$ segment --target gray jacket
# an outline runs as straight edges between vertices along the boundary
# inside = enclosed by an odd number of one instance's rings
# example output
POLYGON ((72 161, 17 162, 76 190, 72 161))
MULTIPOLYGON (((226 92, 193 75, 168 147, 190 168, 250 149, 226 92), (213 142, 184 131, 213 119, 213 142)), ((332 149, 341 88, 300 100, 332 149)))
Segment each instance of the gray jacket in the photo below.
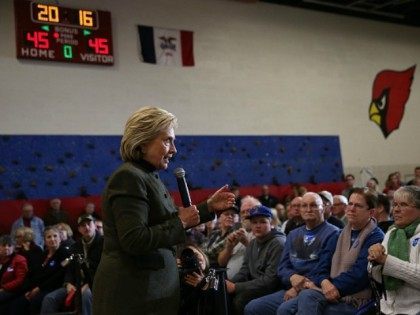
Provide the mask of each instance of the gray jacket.
POLYGON ((273 291, 280 285, 280 281, 276 275, 278 267, 283 250, 286 238, 283 233, 273 229, 263 240, 253 239, 250 243, 246 250, 244 261, 240 270, 232 279, 235 284, 237 294, 247 290, 267 292, 268 291, 273 291))

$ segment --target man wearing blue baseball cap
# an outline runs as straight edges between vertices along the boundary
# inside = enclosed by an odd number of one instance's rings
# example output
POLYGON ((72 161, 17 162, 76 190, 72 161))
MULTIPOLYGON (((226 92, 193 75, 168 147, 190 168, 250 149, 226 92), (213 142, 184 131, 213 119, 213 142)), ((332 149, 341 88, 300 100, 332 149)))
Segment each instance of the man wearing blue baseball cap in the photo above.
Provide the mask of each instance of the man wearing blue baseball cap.
POLYGON ((279 287, 280 282, 276 275, 277 268, 282 254, 285 242, 285 235, 272 227, 272 220, 273 216, 270 208, 260 205, 251 209, 249 215, 251 222, 251 228, 255 238, 250 243, 246 250, 244 261, 240 270, 230 281, 226 279, 226 284, 228 293, 232 294, 234 314, 243 314, 244 307, 251 300, 273 292, 279 287))

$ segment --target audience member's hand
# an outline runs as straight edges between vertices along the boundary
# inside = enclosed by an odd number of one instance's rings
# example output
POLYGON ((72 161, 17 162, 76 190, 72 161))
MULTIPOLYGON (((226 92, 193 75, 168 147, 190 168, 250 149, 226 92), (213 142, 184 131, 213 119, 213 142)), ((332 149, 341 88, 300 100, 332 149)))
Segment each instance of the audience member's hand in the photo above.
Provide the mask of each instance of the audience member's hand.
POLYGON ((383 245, 379 243, 378 243, 371 246, 368 251, 368 260, 370 261, 374 261, 378 263, 383 265, 385 263, 387 256, 385 252, 385 249, 383 245))
POLYGON ((293 274, 290 278, 290 282, 293 288, 295 288, 298 293, 301 289, 302 289, 306 279, 305 277, 297 274, 293 274))
POLYGON ((337 288, 327 279, 326 279, 322 281, 321 284, 322 291, 326 299, 330 302, 338 302, 339 298, 340 298, 340 294, 337 288))
POLYGON ((200 222, 199 212, 196 207, 197 206, 193 205, 187 208, 179 207, 178 212, 178 216, 180 219, 185 229, 192 227, 199 224, 200 222))
POLYGON ((285 292, 284 297, 284 301, 287 301, 294 298, 298 295, 298 291, 293 287, 291 288, 285 292))
POLYGON ((319 290, 320 288, 317 287, 311 280, 307 279, 306 279, 304 283, 303 288, 308 289, 315 289, 319 290))
POLYGON ((247 236, 246 232, 244 228, 241 228, 236 231, 236 233, 237 237, 240 243, 241 242, 244 246, 248 246, 248 245, 250 241, 248 237, 247 236))
POLYGON ((235 288, 235 283, 232 282, 228 280, 225 280, 227 292, 230 294, 231 294, 235 293, 236 287, 235 288))
POLYGON ((207 201, 209 211, 218 213, 233 206, 235 203, 235 195, 229 191, 228 186, 229 185, 225 185, 214 193, 207 201))
POLYGON ((70 293, 72 291, 76 291, 76 287, 70 283, 67 283, 66 285, 66 289, 67 293, 70 293))
POLYGON ((239 243, 239 239, 238 239, 236 231, 234 231, 227 236, 225 245, 228 250, 233 250, 234 247, 239 243))
POLYGON ((196 272, 190 273, 186 275, 184 279, 186 283, 194 287, 198 287, 196 286, 203 280, 204 276, 204 275, 200 270, 200 274, 199 274, 196 272))
POLYGON ((30 291, 29 291, 25 294, 25 298, 30 301, 31 300, 36 297, 39 293, 40 291, 39 287, 35 287, 35 288, 30 291))

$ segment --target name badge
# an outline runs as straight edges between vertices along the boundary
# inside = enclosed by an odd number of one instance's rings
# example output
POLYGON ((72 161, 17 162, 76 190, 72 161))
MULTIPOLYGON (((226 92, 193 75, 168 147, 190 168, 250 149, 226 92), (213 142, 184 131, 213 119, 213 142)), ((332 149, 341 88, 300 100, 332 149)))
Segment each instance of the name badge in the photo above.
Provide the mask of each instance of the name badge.
POLYGON ((315 236, 313 235, 305 235, 304 238, 304 244, 307 246, 311 245, 314 241, 315 240, 315 236))

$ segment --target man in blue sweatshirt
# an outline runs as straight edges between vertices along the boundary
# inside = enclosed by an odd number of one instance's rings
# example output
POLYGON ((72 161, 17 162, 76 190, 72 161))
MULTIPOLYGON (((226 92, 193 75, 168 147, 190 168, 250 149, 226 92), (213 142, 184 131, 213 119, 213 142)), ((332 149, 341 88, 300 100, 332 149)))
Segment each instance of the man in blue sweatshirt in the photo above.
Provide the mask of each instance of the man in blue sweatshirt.
POLYGON ((293 300, 303 288, 306 282, 310 281, 311 275, 319 261, 321 252, 325 255, 332 255, 338 236, 339 232, 338 228, 324 221, 323 210, 323 203, 321 198, 317 193, 309 192, 304 195, 301 204, 300 212, 305 225, 298 228, 290 232, 287 238, 281 261, 277 271, 277 275, 282 284, 282 290, 253 300, 247 304, 244 311, 245 315, 265 315, 276 314, 278 308, 283 304, 293 300))

